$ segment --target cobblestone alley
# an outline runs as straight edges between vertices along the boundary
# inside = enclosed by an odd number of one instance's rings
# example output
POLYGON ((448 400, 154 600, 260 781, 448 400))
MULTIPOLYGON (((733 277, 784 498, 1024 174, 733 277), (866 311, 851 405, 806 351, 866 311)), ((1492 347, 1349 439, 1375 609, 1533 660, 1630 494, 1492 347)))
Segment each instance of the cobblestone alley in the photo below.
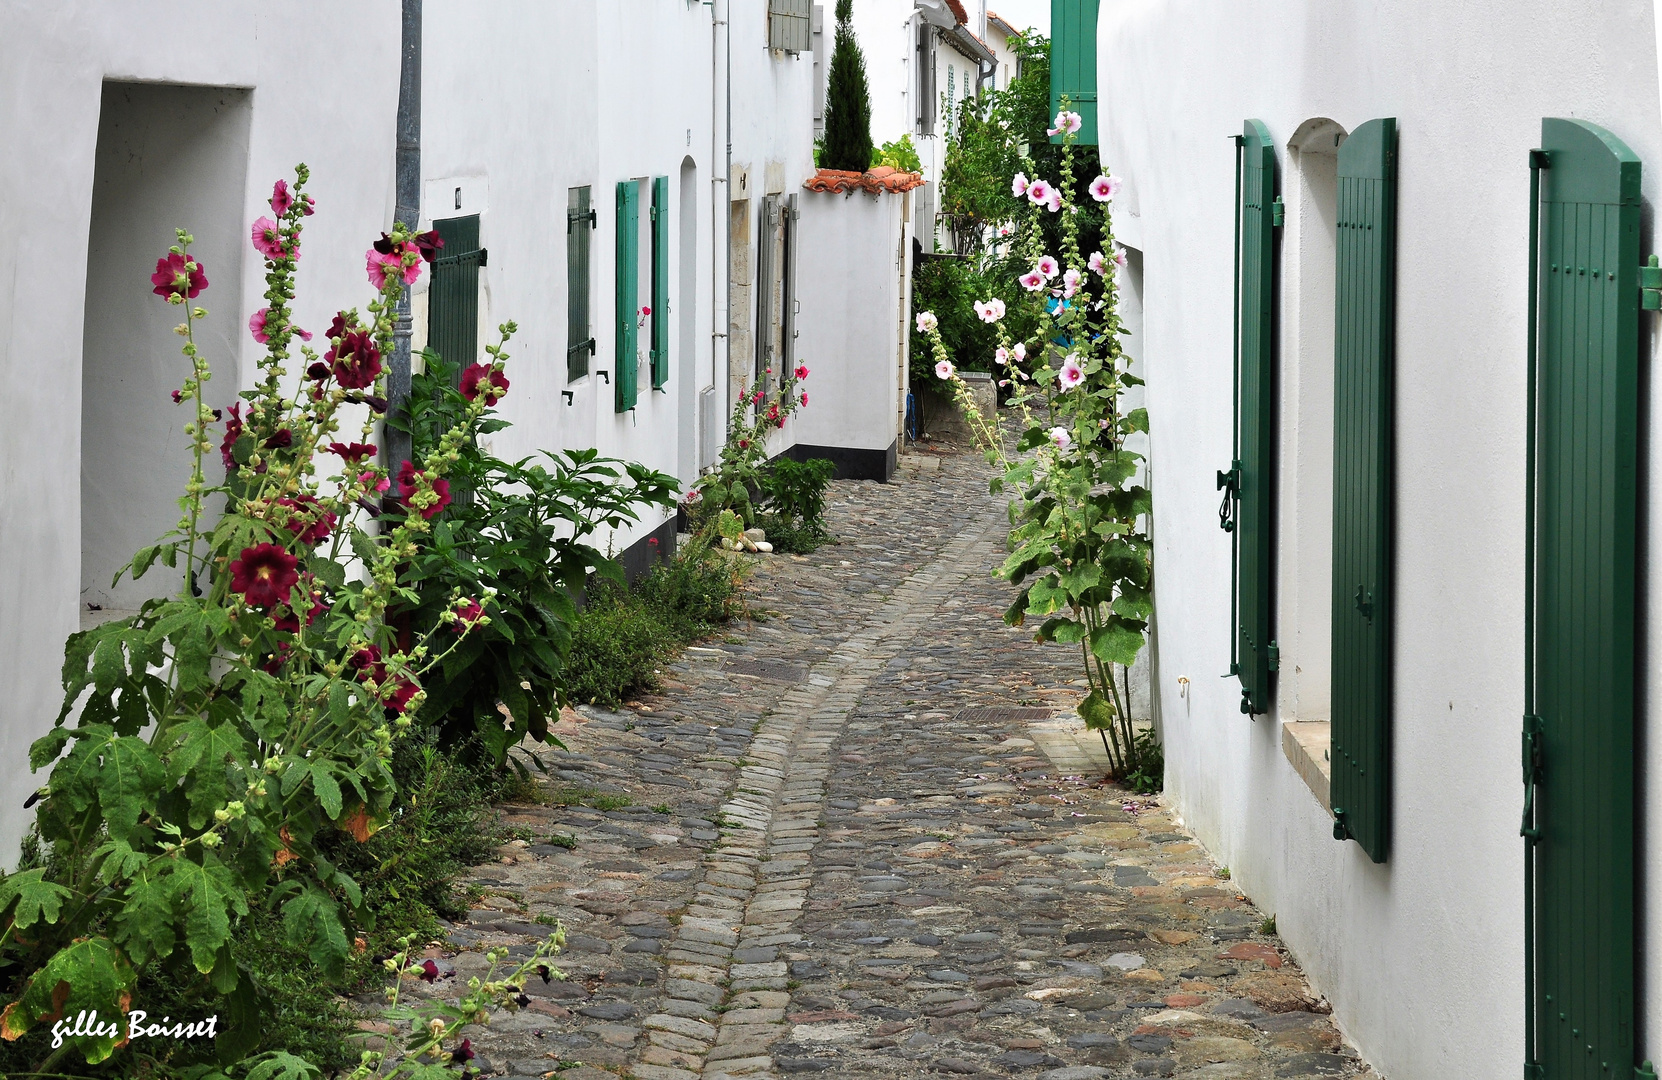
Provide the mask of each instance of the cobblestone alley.
POLYGON ((472 1037, 487 1075, 595 1080, 818 1074, 827 1078, 1011 1075, 1067 1080, 1130 1076, 1249 1078, 1373 1075, 1343 1041, 1266 920, 1160 803, 1102 783, 1072 715, 1076 654, 1001 624, 1009 588, 987 574, 1001 557, 1004 519, 978 457, 915 455, 893 484, 836 483, 830 520, 841 541, 806 557, 760 556, 746 594, 761 618, 687 653, 665 676, 662 691, 621 712, 570 712, 558 731, 570 752, 549 751, 551 804, 504 808, 520 837, 474 874, 484 899, 429 957, 456 976, 413 991, 445 994, 484 968, 483 949, 505 943, 523 955, 556 918, 568 928, 563 981, 531 981, 529 1008, 499 1016, 472 1037))

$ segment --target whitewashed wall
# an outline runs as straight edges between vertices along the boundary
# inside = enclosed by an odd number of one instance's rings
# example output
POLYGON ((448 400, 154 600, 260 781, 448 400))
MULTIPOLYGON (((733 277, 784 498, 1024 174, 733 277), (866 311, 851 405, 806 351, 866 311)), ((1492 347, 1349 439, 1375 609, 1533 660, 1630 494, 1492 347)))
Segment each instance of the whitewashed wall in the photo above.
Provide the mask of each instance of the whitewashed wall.
MULTIPOLYGON (((323 328, 334 310, 369 300, 362 253, 390 218, 398 67, 399 7, 395 0, 373 0, 345 6, 313 0, 254 3, 56 0, 0 5, 0 219, 0 714, 0 866, 11 862, 31 816, 21 803, 38 782, 26 771, 27 747, 56 716, 63 641, 77 627, 81 602, 81 425, 82 347, 100 104, 104 79, 250 88, 244 191, 233 193, 237 235, 225 237, 230 218, 206 200, 216 224, 197 226, 182 199, 177 208, 207 251, 247 244, 247 224, 266 210, 271 182, 301 160, 311 165, 319 213, 308 222, 296 317, 301 326, 323 328)), ((185 373, 169 318, 140 317, 125 307, 108 317, 134 317, 130 350, 150 393, 169 369, 181 383, 185 373)), ((211 288, 199 299, 219 320, 245 322, 262 293, 259 262, 244 246, 240 269, 207 265, 211 288)), ((243 328, 217 337, 213 396, 228 402, 252 371, 259 348, 243 328)), ((143 254, 153 263, 173 239, 160 221, 143 254)), ((135 486, 109 496, 143 501, 160 493, 135 486)), ((148 274, 135 271, 133 294, 150 299, 148 274)), ((134 402, 142 423, 154 418, 146 402, 134 402)), ((164 461, 171 448, 151 443, 149 451, 164 461)))
MULTIPOLYGON (((1159 661, 1170 797, 1247 893, 1277 918, 1280 931, 1363 1054, 1390 1080, 1494 1076, 1515 1072, 1523 1054, 1523 920, 1518 747, 1522 694, 1524 375, 1528 186, 1526 159, 1544 115, 1582 117, 1610 128, 1646 161, 1646 200, 1656 202, 1662 151, 1651 5, 1488 1, 1359 5, 1283 0, 1236 8, 1183 0, 1103 0, 1098 34, 1103 153, 1129 184, 1115 221, 1121 239, 1143 251, 1146 352, 1155 470, 1159 661), (1217 527, 1215 472, 1229 461, 1233 136, 1248 116, 1263 119, 1278 142, 1289 221, 1283 245, 1280 361, 1283 490, 1321 490, 1322 339, 1332 328, 1317 309, 1332 297, 1296 273, 1311 235, 1298 236, 1302 177, 1287 144, 1306 120, 1329 117, 1347 131, 1372 117, 1397 116, 1400 133, 1398 265, 1394 845, 1389 863, 1376 867, 1355 844, 1332 841, 1330 820, 1282 755, 1278 714, 1247 720, 1228 669, 1229 540, 1217 527)), ((1305 575, 1286 553, 1280 568, 1281 703, 1316 716, 1325 691, 1313 682, 1289 696, 1301 664, 1325 670, 1326 635, 1295 588, 1305 575)), ((1646 893, 1647 1053, 1662 1041, 1662 889, 1646 893)), ((1324 501, 1316 496, 1282 514, 1282 543, 1302 542, 1298 558, 1322 558, 1324 501)), ((1653 725, 1662 706, 1662 636, 1650 632, 1643 662, 1642 725, 1653 725)), ((1646 557, 1655 565, 1662 476, 1646 435, 1646 557)), ((1645 784, 1646 879, 1662 865, 1662 809, 1654 779, 1645 784)), ((1662 777, 1662 740, 1648 738, 1644 772, 1662 777)), ((1662 601, 1652 573, 1643 616, 1654 627, 1662 601)), ((1657 380, 1649 381, 1649 415, 1658 415, 1657 380)))

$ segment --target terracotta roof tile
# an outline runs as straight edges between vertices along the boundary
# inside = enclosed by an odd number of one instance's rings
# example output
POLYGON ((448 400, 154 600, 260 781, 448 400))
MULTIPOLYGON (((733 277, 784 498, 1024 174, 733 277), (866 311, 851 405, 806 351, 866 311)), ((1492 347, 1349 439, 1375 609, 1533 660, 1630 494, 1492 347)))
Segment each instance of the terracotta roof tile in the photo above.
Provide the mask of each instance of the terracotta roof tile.
POLYGON ((961 0, 946 0, 947 5, 952 11, 959 25, 966 25, 968 22, 968 16, 961 0))
POLYGON ((831 193, 843 193, 858 189, 875 194, 905 192, 924 185, 922 174, 902 171, 886 166, 881 166, 864 173, 849 171, 821 169, 806 181, 804 187, 811 191, 831 193))

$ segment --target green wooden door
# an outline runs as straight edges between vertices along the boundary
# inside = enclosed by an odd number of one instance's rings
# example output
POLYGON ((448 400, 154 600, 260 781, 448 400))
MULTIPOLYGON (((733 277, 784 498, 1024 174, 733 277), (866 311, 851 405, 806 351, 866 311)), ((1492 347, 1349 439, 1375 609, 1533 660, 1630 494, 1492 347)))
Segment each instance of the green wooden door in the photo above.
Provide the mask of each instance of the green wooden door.
MULTIPOLYGON (((1080 145, 1098 145, 1097 58, 1097 29, 1099 0, 1051 0, 1050 116, 1054 117, 1061 109, 1063 96, 1067 96, 1069 109, 1080 114, 1083 125, 1075 140, 1080 145)), ((1063 136, 1052 136, 1052 142, 1061 143, 1063 136)))
POLYGON ((638 393, 639 266, 640 195, 638 182, 629 180, 617 183, 615 315, 616 319, 616 347, 613 380, 616 413, 635 409, 638 393))
POLYGON ((1336 245, 1331 670, 1332 676, 1331 789, 1336 839, 1355 838, 1375 863, 1386 861, 1389 839, 1391 676, 1392 433, 1393 420, 1396 122, 1388 117, 1360 125, 1339 148, 1336 245))
POLYGON ((1534 435, 1533 695, 1540 750, 1535 805, 1533 948, 1536 968, 1531 997, 1539 1078, 1549 1080, 1631 1077, 1635 1062, 1634 876, 1635 602, 1640 190, 1640 161, 1618 138, 1584 120, 1544 119, 1538 254, 1539 310, 1534 435))
POLYGON ((478 360, 479 272, 485 261, 485 251, 479 247, 480 219, 477 215, 456 218, 436 220, 433 224, 444 244, 441 255, 434 261, 430 288, 428 346, 454 367, 458 383, 461 370, 478 360))
POLYGON ((653 178, 651 213, 652 224, 651 269, 652 294, 651 307, 651 385, 654 390, 662 389, 670 379, 669 344, 670 319, 669 304, 669 273, 670 239, 669 181, 667 175, 653 178))
POLYGON ((1274 387, 1275 232, 1277 208, 1275 147, 1263 122, 1247 120, 1240 145, 1236 311, 1237 328, 1235 454, 1230 473, 1220 475, 1220 485, 1228 486, 1232 517, 1226 523, 1234 532, 1233 673, 1239 677, 1242 689, 1241 712, 1252 715, 1267 712, 1275 647, 1272 640, 1274 505, 1275 472, 1274 387))

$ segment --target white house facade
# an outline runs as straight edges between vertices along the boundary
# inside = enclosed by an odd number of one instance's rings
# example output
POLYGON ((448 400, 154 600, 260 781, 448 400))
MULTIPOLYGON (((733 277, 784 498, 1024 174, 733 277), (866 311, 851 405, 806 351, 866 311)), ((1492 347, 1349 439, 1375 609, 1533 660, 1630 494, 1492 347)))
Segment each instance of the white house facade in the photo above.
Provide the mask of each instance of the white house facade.
POLYGON ((1662 660, 1658 468, 1652 435, 1659 391, 1648 371, 1656 333, 1638 266, 1656 248, 1644 209, 1662 197, 1656 32, 1651 4, 1332 4, 1285 0, 1246 7, 1102 0, 1095 38, 1102 160, 1124 183, 1113 217, 1142 313, 1135 347, 1148 375, 1158 607, 1154 674, 1167 757, 1168 797, 1278 929, 1363 1056, 1390 1080, 1504 1076, 1625 1077, 1662 1046, 1662 788, 1662 660), (1532 180, 1539 185, 1539 247, 1531 249, 1532 180), (1531 355, 1541 375, 1532 425, 1531 355))

